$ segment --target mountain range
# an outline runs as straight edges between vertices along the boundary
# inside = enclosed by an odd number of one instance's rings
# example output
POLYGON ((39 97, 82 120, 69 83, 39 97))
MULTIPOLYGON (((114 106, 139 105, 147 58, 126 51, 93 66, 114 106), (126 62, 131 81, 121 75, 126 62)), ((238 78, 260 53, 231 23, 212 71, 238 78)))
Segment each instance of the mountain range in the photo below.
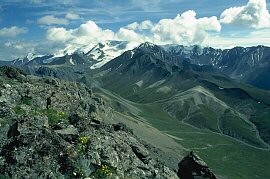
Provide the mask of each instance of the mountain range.
MULTIPOLYGON (((156 53, 160 53, 160 56, 165 55, 168 59, 173 60, 175 64, 185 61, 192 64, 218 72, 222 73, 239 82, 249 84, 259 88, 269 90, 270 88, 270 79, 268 73, 270 69, 270 64, 269 60, 270 56, 270 48, 265 46, 247 47, 235 47, 231 49, 216 49, 209 47, 203 47, 196 45, 191 46, 175 45, 160 45, 156 53)), ((23 58, 19 58, 9 62, 5 61, 0 62, 1 65, 11 65, 28 68, 31 67, 35 69, 41 66, 72 66, 76 68, 78 66, 93 69, 99 68, 105 64, 129 50, 134 51, 133 47, 139 44, 125 41, 107 41, 103 43, 93 44, 78 48, 68 46, 68 47, 53 54, 42 55, 28 54, 23 58)), ((145 46, 155 45, 147 42, 142 45, 145 46)))
POLYGON ((215 49, 210 47, 173 45, 156 45, 148 42, 140 44, 133 48, 134 44, 120 41, 107 41, 107 42, 87 46, 83 48, 68 48, 56 54, 40 56, 28 55, 24 58, 8 62, 1 62, 2 65, 12 65, 20 68, 30 74, 44 77, 48 76, 70 81, 80 82, 91 88, 96 95, 102 98, 114 113, 111 117, 106 117, 107 123, 122 122, 134 130, 139 137, 147 140, 170 156, 175 155, 176 147, 168 146, 166 140, 158 139, 142 131, 138 125, 143 124, 154 128, 161 133, 171 138, 185 150, 195 150, 213 169, 222 178, 255 178, 257 173, 262 178, 269 176, 267 165, 269 156, 270 140, 270 79, 269 75, 270 69, 270 48, 265 46, 247 47, 237 47, 230 49, 215 49))

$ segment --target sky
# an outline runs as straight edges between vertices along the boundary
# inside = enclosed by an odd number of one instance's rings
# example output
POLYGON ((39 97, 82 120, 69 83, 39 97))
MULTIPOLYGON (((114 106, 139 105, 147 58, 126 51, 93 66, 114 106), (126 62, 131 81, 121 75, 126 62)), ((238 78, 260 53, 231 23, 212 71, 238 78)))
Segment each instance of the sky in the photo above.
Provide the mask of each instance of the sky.
POLYGON ((0 60, 10 60, 24 56, 28 53, 41 54, 49 54, 68 47, 79 47, 109 40, 121 40, 139 43, 148 41, 157 44, 168 44, 195 45, 209 46, 217 48, 231 48, 237 46, 248 46, 263 45, 270 46, 270 13, 269 15, 270 4, 269 0, 156 0, 0 0, 0 60))

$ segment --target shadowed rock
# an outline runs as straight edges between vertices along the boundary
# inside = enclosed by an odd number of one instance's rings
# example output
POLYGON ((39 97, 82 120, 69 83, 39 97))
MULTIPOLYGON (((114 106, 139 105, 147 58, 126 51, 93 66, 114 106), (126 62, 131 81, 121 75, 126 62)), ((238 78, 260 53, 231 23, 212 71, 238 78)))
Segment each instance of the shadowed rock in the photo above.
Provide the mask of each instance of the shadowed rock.
POLYGON ((178 165, 179 168, 177 174, 181 179, 193 179, 198 178, 205 179, 203 178, 212 179, 217 179, 217 178, 209 168, 205 162, 198 156, 191 151, 188 155, 181 160, 178 165))

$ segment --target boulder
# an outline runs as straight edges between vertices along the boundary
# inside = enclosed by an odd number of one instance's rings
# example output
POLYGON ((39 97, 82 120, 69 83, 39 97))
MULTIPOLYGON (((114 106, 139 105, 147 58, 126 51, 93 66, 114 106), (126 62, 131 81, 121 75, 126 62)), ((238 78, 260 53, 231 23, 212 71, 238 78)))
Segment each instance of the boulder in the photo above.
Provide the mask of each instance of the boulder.
POLYGON ((181 160, 178 165, 179 168, 177 174, 181 179, 189 179, 200 178, 217 179, 217 178, 207 165, 199 156, 195 154, 191 151, 188 155, 181 160))

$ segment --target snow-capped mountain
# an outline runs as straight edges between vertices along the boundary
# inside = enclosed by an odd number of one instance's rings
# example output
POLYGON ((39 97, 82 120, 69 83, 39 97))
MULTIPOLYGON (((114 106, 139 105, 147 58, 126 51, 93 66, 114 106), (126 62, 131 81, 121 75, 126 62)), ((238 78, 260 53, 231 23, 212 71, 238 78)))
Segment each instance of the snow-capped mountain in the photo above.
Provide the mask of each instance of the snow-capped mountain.
POLYGON ((99 68, 111 60, 125 52, 125 51, 130 50, 137 46, 139 44, 137 43, 132 43, 125 41, 108 41, 104 43, 99 43, 92 48, 87 54, 86 52, 86 56, 89 57, 94 60, 98 62, 91 66, 91 69, 99 68))
POLYGON ((32 53, 28 53, 25 57, 14 59, 16 60, 11 61, 11 65, 18 66, 24 65, 25 64, 36 58, 40 57, 43 55, 39 55, 32 53))
MULTIPOLYGON (((63 66, 68 67, 76 67, 80 72, 80 69, 94 69, 102 67, 105 64, 119 56, 125 52, 128 51, 126 58, 131 59, 135 55, 139 53, 149 54, 156 57, 154 58, 164 59, 168 62, 176 66, 180 66, 186 63, 181 62, 186 62, 192 65, 199 66, 201 70, 207 70, 220 72, 242 82, 248 83, 264 89, 270 89, 270 79, 268 74, 270 71, 270 48, 265 46, 247 47, 237 47, 230 49, 215 49, 211 47, 203 47, 196 45, 191 46, 175 45, 156 45, 148 42, 140 44, 124 41, 106 41, 106 42, 95 44, 90 44, 79 47, 75 47, 71 45, 67 45, 67 47, 50 55, 43 55, 43 56, 32 54, 27 54, 25 57, 16 59, 10 62, 1 62, 0 65, 26 66, 31 68, 33 67, 38 68, 41 66, 50 66, 59 67, 63 66)), ((194 66, 191 68, 198 68, 194 66)))
POLYGON ((223 49, 225 50, 210 48, 212 47, 205 47, 205 48, 198 46, 193 46, 187 47, 179 45, 168 45, 166 46, 162 46, 167 52, 173 55, 176 55, 195 65, 211 65, 219 71, 225 73, 231 77, 237 79, 243 79, 246 75, 248 73, 255 68, 262 68, 270 64, 269 58, 270 48, 262 46, 243 48, 245 47, 237 47, 230 49, 223 49))
MULTIPOLYGON (((154 58, 159 59, 166 63, 164 65, 168 64, 185 70, 193 70, 195 69, 200 71, 209 72, 222 73, 236 80, 253 85, 260 88, 266 89, 270 89, 270 79, 269 75, 270 69, 270 48, 265 46, 247 47, 237 47, 230 49, 215 49, 211 47, 202 47, 197 45, 191 46, 173 45, 169 45, 161 46, 147 42, 140 45, 131 51, 127 53, 123 56, 125 60, 130 59, 130 53, 135 56, 144 56, 143 58, 149 59, 153 63, 158 63, 151 60, 154 58)), ((123 60, 115 59, 110 68, 112 69, 116 69, 123 64, 123 60)), ((168 69, 168 71, 173 71, 173 69, 168 69)))
POLYGON ((77 65, 86 64, 92 69, 98 68, 102 66, 108 62, 109 61, 122 54, 122 53, 135 47, 139 43, 133 43, 125 41, 106 41, 106 42, 95 44, 90 44, 80 47, 75 47, 71 45, 69 45, 64 49, 57 52, 51 57, 44 60, 43 63, 45 63, 48 65, 60 65, 64 64, 69 65, 77 65))
POLYGON ((270 48, 261 45, 252 47, 235 47, 231 49, 224 49, 224 50, 207 47, 203 48, 199 46, 194 46, 188 47, 177 45, 168 45, 163 47, 166 51, 173 55, 176 55, 192 64, 201 66, 205 65, 209 65, 213 66, 216 71, 223 73, 229 76, 234 79, 238 80, 242 82, 251 84, 257 87, 265 89, 270 89, 270 79, 269 75, 270 69, 270 48))
POLYGON ((12 61, 10 65, 21 66, 52 65, 67 65, 71 66, 84 64, 93 69, 101 67, 109 61, 120 55, 124 52, 132 49, 138 45, 138 43, 133 43, 125 41, 106 41, 106 42, 95 44, 90 44, 83 46, 79 47, 75 47, 71 45, 67 45, 67 47, 58 51, 53 54, 45 55, 41 55, 27 54, 27 56, 12 61))

